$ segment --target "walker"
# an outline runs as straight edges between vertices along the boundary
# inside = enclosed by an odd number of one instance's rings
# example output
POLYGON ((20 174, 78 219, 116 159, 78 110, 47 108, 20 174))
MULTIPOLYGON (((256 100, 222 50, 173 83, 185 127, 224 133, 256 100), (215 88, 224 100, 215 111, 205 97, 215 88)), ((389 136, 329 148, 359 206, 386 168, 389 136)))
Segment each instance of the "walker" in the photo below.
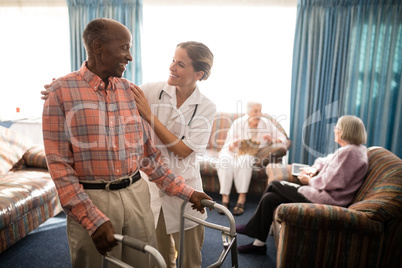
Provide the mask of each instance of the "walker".
MULTIPOLYGON (((165 262, 162 256, 158 250, 151 246, 137 239, 128 236, 118 235, 120 234, 115 234, 114 236, 116 240, 126 246, 128 246, 136 250, 152 255, 153 257, 156 261, 159 268, 165 268, 167 267, 165 262)), ((110 256, 103 256, 102 265, 103 268, 107 268, 109 262, 123 268, 131 268, 134 266, 131 266, 124 262, 114 257, 110 256)))
POLYGON ((186 219, 193 221, 208 228, 210 228, 221 231, 222 235, 223 248, 221 253, 217 261, 207 268, 217 267, 221 267, 227 256, 230 250, 231 254, 232 267, 238 267, 237 243, 236 232, 236 227, 234 217, 228 209, 222 205, 210 200, 204 199, 200 201, 204 207, 209 208, 218 209, 222 211, 227 216, 229 221, 230 227, 227 227, 204 221, 185 213, 185 209, 187 202, 183 202, 181 207, 180 230, 180 245, 178 265, 179 268, 182 268, 182 259, 184 247, 184 223, 186 219))

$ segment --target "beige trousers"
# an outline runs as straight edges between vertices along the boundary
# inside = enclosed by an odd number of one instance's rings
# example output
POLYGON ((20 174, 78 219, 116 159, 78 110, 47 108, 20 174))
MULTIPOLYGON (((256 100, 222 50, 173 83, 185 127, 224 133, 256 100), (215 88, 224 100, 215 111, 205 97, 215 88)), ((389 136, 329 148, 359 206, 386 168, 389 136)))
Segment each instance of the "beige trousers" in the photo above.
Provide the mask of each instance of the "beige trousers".
MULTIPOLYGON (((85 190, 92 201, 111 221, 115 233, 130 236, 138 239, 156 248, 157 246, 154 224, 154 218, 150 206, 150 199, 148 185, 142 178, 138 181, 125 189, 115 191, 97 190, 85 190)), ((72 267, 82 268, 83 267, 101 267, 102 257, 98 252, 87 230, 77 223, 68 217, 67 220, 67 234, 69 243, 72 267)), ((153 257, 148 254, 123 246, 120 244, 107 254, 113 256, 135 267, 155 267, 155 263, 153 257)), ((108 267, 114 267, 110 263, 108 267)))
MULTIPOLYGON (((180 248, 180 243, 179 232, 171 234, 166 234, 166 227, 162 208, 161 210, 156 230, 157 239, 158 243, 158 249, 161 254, 165 260, 167 267, 172 268, 176 268, 176 250, 179 254, 180 248)), ((201 263, 202 259, 201 252, 204 240, 204 226, 198 225, 195 227, 185 231, 184 242, 183 258, 183 262, 182 267, 189 267, 194 268, 201 267, 201 263)))

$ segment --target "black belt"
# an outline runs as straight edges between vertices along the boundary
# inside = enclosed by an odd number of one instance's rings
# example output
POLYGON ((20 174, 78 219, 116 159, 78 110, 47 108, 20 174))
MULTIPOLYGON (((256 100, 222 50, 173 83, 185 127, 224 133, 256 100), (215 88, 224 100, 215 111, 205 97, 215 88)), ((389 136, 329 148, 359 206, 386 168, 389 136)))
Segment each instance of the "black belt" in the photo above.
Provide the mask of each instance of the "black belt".
POLYGON ((118 190, 123 189, 138 181, 141 177, 140 173, 139 171, 135 173, 135 174, 128 178, 117 181, 119 182, 103 183, 82 183, 80 182, 83 186, 84 189, 89 189, 118 190))

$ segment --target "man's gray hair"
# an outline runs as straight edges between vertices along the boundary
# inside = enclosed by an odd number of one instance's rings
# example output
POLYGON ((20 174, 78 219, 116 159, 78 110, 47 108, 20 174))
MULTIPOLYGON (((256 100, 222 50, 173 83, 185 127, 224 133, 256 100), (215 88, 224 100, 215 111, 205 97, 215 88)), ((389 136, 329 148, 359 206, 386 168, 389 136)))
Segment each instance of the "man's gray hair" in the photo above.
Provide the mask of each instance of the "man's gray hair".
POLYGON ((247 105, 247 113, 249 113, 254 106, 258 106, 262 107, 262 104, 258 102, 248 102, 247 105))

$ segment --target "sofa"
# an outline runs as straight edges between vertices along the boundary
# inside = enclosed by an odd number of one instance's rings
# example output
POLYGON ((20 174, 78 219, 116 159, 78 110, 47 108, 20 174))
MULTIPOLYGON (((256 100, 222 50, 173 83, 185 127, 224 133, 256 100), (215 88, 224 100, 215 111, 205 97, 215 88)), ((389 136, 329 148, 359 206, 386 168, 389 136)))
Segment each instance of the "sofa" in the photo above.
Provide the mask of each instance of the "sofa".
MULTIPOLYGON (((205 155, 197 157, 200 167, 200 171, 202 178, 204 191, 209 192, 219 192, 220 187, 217 173, 217 169, 219 162, 218 154, 223 146, 227 136, 227 133, 233 121, 244 114, 218 112, 215 116, 211 133, 206 150, 205 155)), ((279 143, 273 144, 260 150, 259 151, 256 156, 257 161, 255 162, 249 189, 249 194, 260 195, 264 190, 267 183, 267 176, 265 170, 266 165, 270 163, 282 163, 282 158, 286 155, 288 150, 291 145, 291 141, 288 138, 286 143, 279 143)), ((279 130, 287 136, 286 132, 277 120, 272 116, 266 114, 262 115, 267 118, 276 125, 279 130)), ((235 192, 234 186, 231 191, 235 192)))
POLYGON ((7 128, 0 126, 0 253, 4 251, 27 235, 48 219, 58 214, 62 209, 59 202, 56 188, 47 169, 47 164, 43 146, 32 144, 29 138, 12 131, 7 128))
MULTIPOLYGON (((348 207, 341 207, 321 204, 301 203, 282 204, 275 210, 272 231, 277 249, 277 267, 377 267, 402 267, 402 160, 391 152, 381 147, 368 147, 369 169, 363 184, 348 207)), ((266 167, 270 182, 275 179, 288 181, 297 183, 297 178, 291 175, 290 166, 277 165, 273 164, 266 167)))

